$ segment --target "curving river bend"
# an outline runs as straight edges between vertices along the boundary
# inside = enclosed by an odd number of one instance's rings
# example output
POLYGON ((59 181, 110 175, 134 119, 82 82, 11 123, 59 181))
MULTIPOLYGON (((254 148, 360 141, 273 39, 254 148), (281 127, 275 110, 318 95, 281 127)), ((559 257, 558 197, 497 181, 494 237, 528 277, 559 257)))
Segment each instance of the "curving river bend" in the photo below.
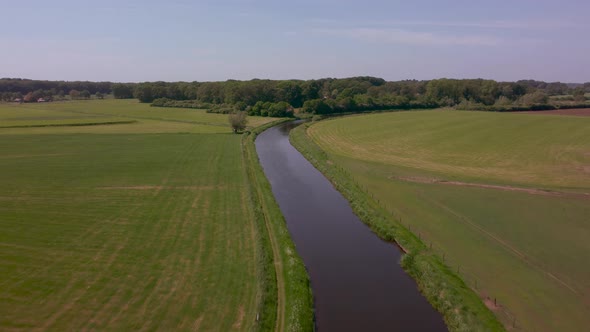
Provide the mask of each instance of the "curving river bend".
POLYGON ((289 131, 299 124, 292 122, 273 127, 260 134, 255 142, 260 161, 266 175, 271 184, 273 193, 286 220, 287 225, 298 251, 309 272, 315 303, 316 327, 320 332, 331 331, 447 331, 440 313, 436 312, 419 292, 415 283, 402 269, 399 264, 401 253, 397 246, 381 240, 364 224, 356 217, 346 200, 319 171, 312 166, 289 142, 289 131))

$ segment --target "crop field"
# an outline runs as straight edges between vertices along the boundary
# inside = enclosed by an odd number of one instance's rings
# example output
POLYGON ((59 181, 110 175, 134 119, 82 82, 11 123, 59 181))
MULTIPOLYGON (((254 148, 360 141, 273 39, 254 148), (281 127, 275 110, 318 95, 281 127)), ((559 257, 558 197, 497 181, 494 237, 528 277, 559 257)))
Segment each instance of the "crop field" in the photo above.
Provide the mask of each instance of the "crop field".
POLYGON ((509 330, 542 331, 582 331, 590 325, 590 195, 590 119, 585 117, 450 111, 415 111, 356 116, 318 122, 308 128, 307 133, 327 153, 331 163, 341 166, 385 208, 398 220, 420 237, 433 253, 442 257, 485 302, 509 330))
MULTIPOLYGON (((231 134, 226 115, 209 114, 198 110, 157 109, 133 101, 100 100, 96 101, 16 105, 0 104, 0 126, 14 128, 0 128, 0 294, 0 331, 52 330, 57 331, 98 330, 254 330, 262 300, 259 237, 249 197, 240 136, 231 134), (47 124, 64 126, 33 127, 47 124)), ((250 118, 251 124, 257 125, 274 120, 270 118, 250 118)))

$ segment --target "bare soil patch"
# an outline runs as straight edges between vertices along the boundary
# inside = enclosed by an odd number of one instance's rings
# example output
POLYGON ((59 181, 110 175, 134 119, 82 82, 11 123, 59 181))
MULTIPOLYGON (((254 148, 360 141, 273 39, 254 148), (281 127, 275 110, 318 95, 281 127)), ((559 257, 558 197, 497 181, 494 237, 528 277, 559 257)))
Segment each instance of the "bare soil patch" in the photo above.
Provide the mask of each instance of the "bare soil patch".
POLYGON ((242 323, 244 319, 245 315, 245 311, 243 306, 242 304, 239 308, 239 311, 237 320, 233 325, 232 327, 236 329, 240 329, 242 327, 242 323))
POLYGON ((564 109, 558 110, 536 111, 531 111, 513 112, 516 113, 526 114, 549 115, 556 115, 571 116, 575 116, 590 117, 590 108, 587 108, 583 109, 564 109))

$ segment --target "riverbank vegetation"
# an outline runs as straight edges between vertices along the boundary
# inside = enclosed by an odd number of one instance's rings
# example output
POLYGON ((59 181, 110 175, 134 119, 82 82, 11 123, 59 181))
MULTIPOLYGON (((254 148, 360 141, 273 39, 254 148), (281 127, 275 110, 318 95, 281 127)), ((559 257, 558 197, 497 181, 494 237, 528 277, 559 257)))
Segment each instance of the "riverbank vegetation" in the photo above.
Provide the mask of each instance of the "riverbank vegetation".
MULTIPOLYGON (((269 331, 277 327, 281 331, 311 331, 313 322, 311 296, 305 270, 295 252, 277 208, 271 206, 272 195, 266 192, 250 136, 232 134, 226 115, 210 114, 203 110, 155 109, 136 101, 111 99, 60 103, 0 104, 0 122, 17 128, 0 128, 0 183, 0 245, 2 252, 0 259, 0 314, 0 330, 178 330, 269 331), (275 256, 268 243, 275 243, 279 248, 275 256), (278 279, 275 266, 282 268, 278 279), (256 184, 250 179, 256 171, 256 184)), ((249 117, 250 126, 259 126, 275 120, 271 118, 249 117)))
POLYGON ((586 299, 590 290, 590 271, 585 263, 590 259, 590 250, 587 239, 590 235, 589 214, 590 173, 588 173, 590 142, 587 134, 590 118, 582 117, 447 111, 399 112, 354 116, 318 122, 305 129, 296 129, 291 139, 335 184, 349 199, 359 215, 383 238, 397 241, 410 252, 402 263, 434 305, 443 312, 452 329, 461 329, 459 324, 481 321, 483 325, 466 330, 493 329, 485 326, 491 321, 481 300, 469 302, 477 293, 507 329, 531 331, 582 330, 589 324, 586 299), (488 318, 465 319, 461 315, 488 318), (425 267, 439 272, 420 272, 425 267), (445 308, 437 302, 451 301, 445 308), (459 307, 455 318, 452 307, 459 307), (440 283, 430 283, 432 277, 440 283))

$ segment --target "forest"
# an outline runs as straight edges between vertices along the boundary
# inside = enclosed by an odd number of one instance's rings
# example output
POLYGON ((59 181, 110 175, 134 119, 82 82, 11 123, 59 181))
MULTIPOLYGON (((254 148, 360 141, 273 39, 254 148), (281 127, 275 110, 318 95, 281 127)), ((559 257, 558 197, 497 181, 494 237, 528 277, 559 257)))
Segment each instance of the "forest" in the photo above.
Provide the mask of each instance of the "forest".
POLYGON ((383 109, 398 109, 452 107, 462 109, 494 111, 533 110, 588 107, 587 93, 590 93, 590 83, 578 84, 524 80, 513 82, 500 82, 482 79, 437 79, 428 81, 408 80, 391 82, 375 77, 354 77, 342 79, 328 78, 313 80, 267 80, 255 79, 247 81, 230 80, 222 82, 154 82, 135 83, 44 81, 21 79, 0 79, 0 100, 11 101, 24 98, 25 102, 40 99, 57 100, 67 98, 89 98, 94 95, 100 98, 109 93, 119 99, 135 98, 144 103, 150 103, 154 106, 193 108, 203 108, 216 113, 230 113, 237 110, 247 111, 249 115, 274 116, 291 116, 295 113, 326 114, 369 111, 383 109))

